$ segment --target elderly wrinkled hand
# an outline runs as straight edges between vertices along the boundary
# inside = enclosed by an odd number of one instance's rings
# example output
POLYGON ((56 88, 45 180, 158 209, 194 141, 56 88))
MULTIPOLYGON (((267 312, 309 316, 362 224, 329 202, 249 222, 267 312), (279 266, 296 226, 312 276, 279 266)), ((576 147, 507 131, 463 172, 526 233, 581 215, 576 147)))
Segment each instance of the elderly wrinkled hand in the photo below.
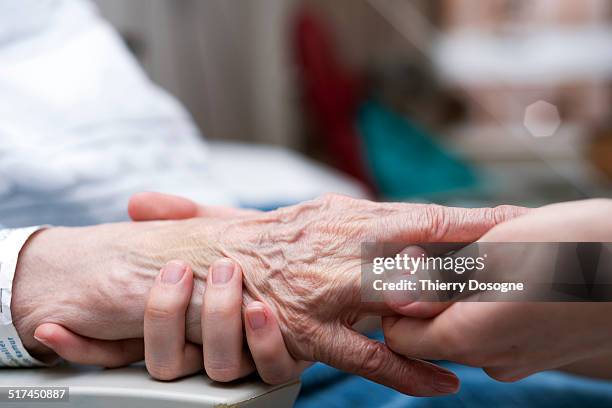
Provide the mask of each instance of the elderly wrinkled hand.
POLYGON ((245 284, 248 294, 254 299, 266 301, 276 313, 289 351, 298 359, 323 362, 349 372, 355 373, 407 393, 425 395, 452 391, 457 384, 446 372, 434 372, 428 363, 406 360, 389 351, 384 344, 366 338, 352 329, 352 325, 368 314, 383 312, 378 305, 362 304, 360 291, 362 262, 361 247, 362 242, 470 242, 477 239, 495 224, 523 211, 517 208, 503 207, 496 209, 459 209, 427 205, 383 204, 337 196, 328 196, 321 199, 272 212, 233 220, 223 236, 227 241, 223 255, 238 261, 245 271, 245 284), (232 248, 231 242, 242 242, 240 246, 232 248))

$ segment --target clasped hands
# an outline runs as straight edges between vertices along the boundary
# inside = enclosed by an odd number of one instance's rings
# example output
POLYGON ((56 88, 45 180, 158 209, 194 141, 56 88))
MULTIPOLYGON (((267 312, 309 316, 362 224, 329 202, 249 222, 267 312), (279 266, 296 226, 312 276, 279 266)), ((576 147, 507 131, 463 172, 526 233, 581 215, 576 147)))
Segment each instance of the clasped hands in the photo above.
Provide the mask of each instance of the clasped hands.
POLYGON ((500 207, 493 209, 460 209, 426 205, 384 204, 332 196, 267 213, 240 212, 236 210, 200 207, 184 199, 148 193, 135 196, 130 203, 130 213, 135 220, 167 219, 184 221, 148 222, 70 229, 49 229, 34 237, 21 254, 14 294, 15 324, 29 347, 43 355, 52 351, 72 362, 118 366, 145 358, 149 370, 155 378, 170 379, 196 372, 204 367, 211 378, 226 382, 245 375, 256 368, 264 380, 274 384, 294 378, 311 361, 321 361, 413 395, 440 395, 456 391, 459 380, 449 371, 412 357, 439 358, 448 354, 429 353, 429 344, 444 349, 444 334, 429 334, 427 326, 454 309, 445 304, 379 305, 361 304, 359 290, 361 242, 471 242, 527 211, 516 207, 500 207), (368 339, 352 330, 352 325, 368 314, 383 315, 387 345, 368 339), (36 301, 20 302, 20 294, 42 279, 55 286, 71 284, 59 299, 53 299, 41 292, 36 301), (51 255, 60 252, 60 243, 73 245, 68 253, 57 260, 51 255), (243 350, 243 318, 249 352, 243 350), (47 265, 46 275, 35 272, 47 265))

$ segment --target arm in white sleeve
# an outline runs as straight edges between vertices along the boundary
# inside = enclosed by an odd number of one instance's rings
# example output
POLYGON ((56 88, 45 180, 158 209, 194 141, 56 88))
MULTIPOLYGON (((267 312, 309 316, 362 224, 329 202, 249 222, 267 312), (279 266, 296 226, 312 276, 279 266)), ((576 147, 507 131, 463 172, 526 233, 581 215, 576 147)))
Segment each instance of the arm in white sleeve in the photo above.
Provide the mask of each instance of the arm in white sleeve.
POLYGON ((28 227, 30 228, 12 229, 0 229, 0 367, 27 367, 44 366, 44 364, 30 356, 21 341, 12 320, 11 305, 13 282, 19 254, 24 244, 32 234, 43 227, 28 227))

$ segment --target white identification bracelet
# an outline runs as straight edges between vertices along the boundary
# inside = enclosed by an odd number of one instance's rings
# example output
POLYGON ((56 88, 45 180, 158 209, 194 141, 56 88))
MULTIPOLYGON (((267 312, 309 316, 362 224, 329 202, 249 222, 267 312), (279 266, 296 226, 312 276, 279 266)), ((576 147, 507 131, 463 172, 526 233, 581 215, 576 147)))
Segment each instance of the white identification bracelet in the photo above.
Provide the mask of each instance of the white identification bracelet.
POLYGON ((11 310, 11 304, 13 283, 19 252, 29 237, 34 233, 44 227, 39 226, 19 229, 0 229, 0 366, 9 367, 29 367, 44 366, 47 365, 31 357, 23 345, 13 324, 11 310))

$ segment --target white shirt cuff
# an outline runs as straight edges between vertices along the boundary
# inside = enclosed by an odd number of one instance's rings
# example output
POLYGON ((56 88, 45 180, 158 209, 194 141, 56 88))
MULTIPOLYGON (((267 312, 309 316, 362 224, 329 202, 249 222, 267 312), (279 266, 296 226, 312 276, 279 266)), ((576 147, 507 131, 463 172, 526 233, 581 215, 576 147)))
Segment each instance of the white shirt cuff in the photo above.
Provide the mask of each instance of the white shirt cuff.
POLYGON ((44 227, 40 226, 17 229, 0 229, 0 366, 9 367, 34 367, 47 365, 31 357, 23 345, 13 324, 11 310, 11 305, 13 282, 19 254, 24 244, 32 234, 44 227))

